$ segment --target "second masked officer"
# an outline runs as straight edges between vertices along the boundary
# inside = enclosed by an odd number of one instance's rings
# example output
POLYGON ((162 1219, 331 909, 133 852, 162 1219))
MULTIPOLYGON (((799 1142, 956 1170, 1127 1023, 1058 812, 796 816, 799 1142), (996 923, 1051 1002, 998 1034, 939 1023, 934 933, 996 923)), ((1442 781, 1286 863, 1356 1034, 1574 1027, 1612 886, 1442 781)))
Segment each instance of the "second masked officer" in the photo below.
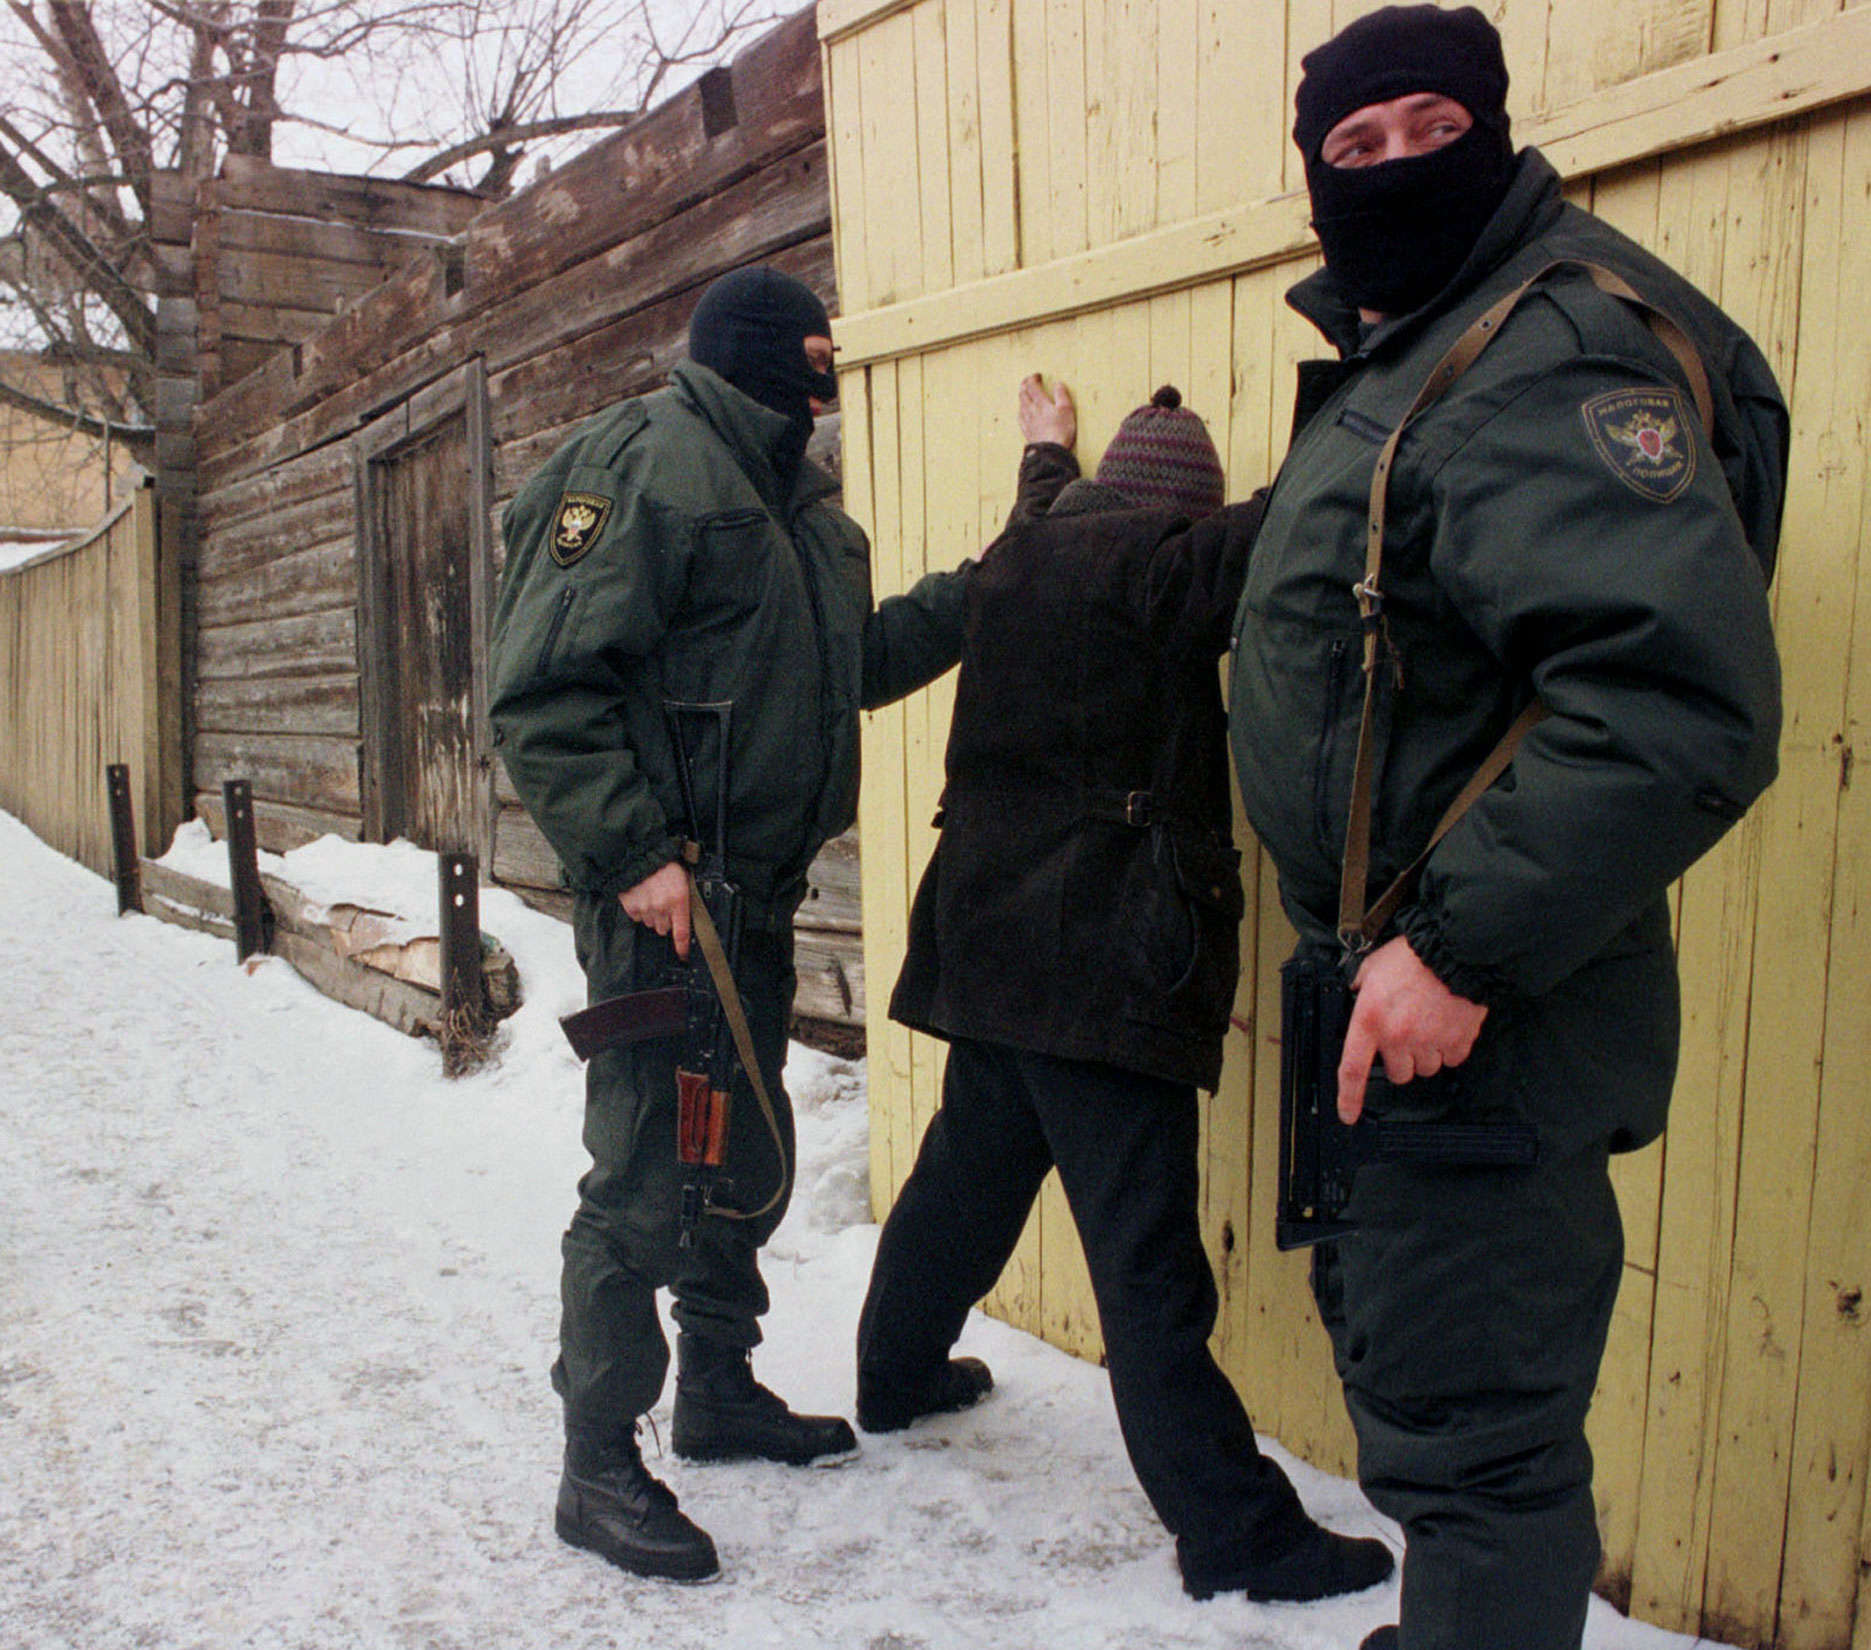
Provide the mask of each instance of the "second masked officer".
POLYGON ((717 1570, 715 1546, 642 1462, 636 1428, 661 1395, 669 1361, 655 1293, 669 1287, 678 1331, 673 1443, 678 1456, 807 1462, 850 1452, 856 1440, 842 1418, 796 1414, 754 1378, 749 1361, 769 1299, 757 1260, 790 1195, 793 1117, 781 1082, 795 982, 792 925, 815 853, 855 818, 859 711, 922 686, 957 660, 965 564, 873 609, 866 536, 829 499, 837 483, 805 455, 816 409, 836 396, 827 310, 810 288, 771 268, 747 268, 713 283, 691 317, 689 353, 662 391, 625 401, 583 428, 520 490, 505 516, 507 561, 494 621, 490 706, 502 757, 519 795, 557 854, 573 892, 576 946, 593 1002, 659 984, 691 943, 690 877, 680 855, 692 822, 725 816, 726 872, 743 904, 737 981, 775 1117, 769 1126, 744 1081, 735 1082, 724 1199, 681 1242, 674 1044, 655 1041, 598 1053, 588 1069, 584 1143, 593 1161, 563 1245, 561 1346, 552 1379, 565 1404, 566 1456, 556 1515, 559 1535, 634 1573, 695 1581, 717 1570), (729 708, 725 753, 704 737, 686 800, 669 721, 671 704, 729 708))

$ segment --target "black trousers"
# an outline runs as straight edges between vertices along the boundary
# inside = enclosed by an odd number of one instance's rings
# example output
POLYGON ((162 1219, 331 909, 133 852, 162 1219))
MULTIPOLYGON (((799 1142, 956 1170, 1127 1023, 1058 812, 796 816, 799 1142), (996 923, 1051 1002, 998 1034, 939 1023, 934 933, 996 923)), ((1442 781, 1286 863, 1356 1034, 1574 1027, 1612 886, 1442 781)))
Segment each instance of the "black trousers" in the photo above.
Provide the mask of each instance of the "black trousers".
POLYGON ((948 1056, 942 1102, 882 1234, 858 1331, 859 1378, 911 1383, 946 1359, 973 1304, 993 1286, 1014 1248, 1045 1175, 1056 1164, 1086 1254, 1106 1347, 1109 1378, 1126 1447, 1142 1487, 1165 1526, 1178 1537, 1223 1541, 1297 1505, 1285 1473, 1259 1453, 1245 1407, 1208 1350, 1218 1300, 1197 1220, 1199 1119, 1193 1086, 984 1043, 956 1039, 948 1056))
POLYGON ((1360 1480, 1371 1501, 1405 1528, 1401 1621, 1405 1650, 1578 1650, 1599 1551, 1585 1423, 1621 1275, 1622 1231, 1603 1147, 1552 1156, 1530 1170, 1391 1164, 1360 1169, 1351 1204, 1359 1229, 1315 1251, 1314 1285, 1358 1438, 1360 1480))
MULTIPOLYGON (((680 1200, 687 1173, 677 1158, 676 1039, 606 1050, 589 1062, 583 1140, 593 1165, 579 1183, 580 1201, 562 1243, 560 1356, 552 1371, 569 1430, 599 1437, 626 1431, 658 1401, 670 1357, 655 1303, 659 1287, 673 1290, 672 1313, 684 1334, 725 1346, 756 1346, 770 1298, 758 1266, 759 1249, 780 1223, 789 1201, 794 1129, 790 1102, 781 1081, 795 984, 792 933, 787 929, 743 933, 735 974, 764 1080, 777 1114, 785 1160, 744 1077, 733 1088, 724 1205, 755 1210, 786 1180, 777 1202, 753 1220, 702 1216, 688 1248, 680 1244, 680 1200)), ((575 936, 593 1000, 664 984, 674 956, 670 941, 626 918, 616 900, 579 900, 574 915, 575 936)))

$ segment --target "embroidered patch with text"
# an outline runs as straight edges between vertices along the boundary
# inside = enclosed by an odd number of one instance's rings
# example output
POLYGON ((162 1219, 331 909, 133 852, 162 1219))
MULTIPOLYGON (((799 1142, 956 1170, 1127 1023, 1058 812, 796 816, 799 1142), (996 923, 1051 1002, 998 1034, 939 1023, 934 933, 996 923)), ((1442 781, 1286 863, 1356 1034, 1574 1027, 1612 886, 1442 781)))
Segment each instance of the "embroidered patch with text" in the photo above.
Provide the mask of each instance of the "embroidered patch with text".
POLYGON ((1697 453, 1689 434, 1689 417, 1681 397, 1674 390, 1662 388, 1629 388, 1605 393, 1582 404, 1581 412, 1594 449, 1618 478, 1639 494, 1657 503, 1670 503, 1682 493, 1695 475, 1697 453))
POLYGON ((580 559, 597 540, 612 509, 612 500, 601 495, 568 491, 562 495, 555 514, 550 547, 553 559, 560 565, 568 567, 580 559))

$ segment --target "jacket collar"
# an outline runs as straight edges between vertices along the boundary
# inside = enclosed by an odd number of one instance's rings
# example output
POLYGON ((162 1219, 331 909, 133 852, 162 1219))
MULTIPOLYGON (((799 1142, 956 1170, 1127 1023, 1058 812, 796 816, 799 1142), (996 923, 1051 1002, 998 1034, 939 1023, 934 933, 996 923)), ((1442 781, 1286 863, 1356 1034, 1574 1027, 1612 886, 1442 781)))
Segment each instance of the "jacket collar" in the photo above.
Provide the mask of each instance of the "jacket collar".
POLYGON ((802 459, 789 498, 782 495, 772 456, 783 447, 792 427, 787 419, 745 394, 707 366, 685 358, 671 370, 670 382, 677 395, 716 432, 769 507, 788 514, 839 490, 839 483, 817 464, 802 459))
POLYGON ((1441 292, 1414 312, 1386 319, 1364 334, 1356 306, 1345 297, 1328 270, 1320 269, 1290 289, 1286 298, 1291 307, 1314 324, 1344 356, 1366 355, 1454 307, 1531 240, 1548 230, 1564 208, 1558 174, 1538 150, 1530 147, 1520 151, 1506 196, 1450 282, 1441 292))

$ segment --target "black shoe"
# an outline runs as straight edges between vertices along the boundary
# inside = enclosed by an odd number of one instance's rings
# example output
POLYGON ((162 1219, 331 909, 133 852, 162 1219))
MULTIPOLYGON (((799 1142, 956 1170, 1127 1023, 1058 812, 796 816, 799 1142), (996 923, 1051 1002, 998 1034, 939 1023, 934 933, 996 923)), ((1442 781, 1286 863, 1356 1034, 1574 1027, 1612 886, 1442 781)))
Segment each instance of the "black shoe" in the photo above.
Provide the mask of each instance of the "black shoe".
POLYGON ((859 1375, 857 1407, 858 1425, 868 1433, 899 1431, 924 1416, 966 1410, 980 1401, 994 1387, 990 1368, 979 1358, 964 1356, 948 1360, 926 1381, 906 1383, 859 1375))
POLYGON ((1177 1548, 1185 1591, 1198 1601, 1222 1592, 1240 1592, 1256 1602, 1309 1601, 1361 1591, 1387 1580, 1396 1566, 1390 1549, 1378 1539, 1347 1537, 1323 1528, 1300 1512, 1291 1522, 1291 1533, 1273 1545, 1264 1535, 1256 1539, 1237 1537, 1210 1545, 1178 1537, 1177 1548))
POLYGON ((1395 1625, 1386 1625, 1375 1630, 1361 1641, 1359 1650, 1399 1650, 1399 1628, 1395 1625))
POLYGON ((832 1462, 850 1457, 858 1448, 851 1425, 840 1417, 798 1414, 754 1378, 746 1350, 711 1346, 684 1336, 678 1342, 679 1370, 673 1409, 672 1444, 677 1456, 698 1461, 766 1460, 795 1465, 832 1462))
POLYGON ((634 1437, 568 1446, 555 1512, 555 1532, 568 1544, 591 1552, 638 1576, 694 1582, 714 1576, 720 1565, 710 1536, 679 1511, 676 1495, 646 1469, 634 1437))

